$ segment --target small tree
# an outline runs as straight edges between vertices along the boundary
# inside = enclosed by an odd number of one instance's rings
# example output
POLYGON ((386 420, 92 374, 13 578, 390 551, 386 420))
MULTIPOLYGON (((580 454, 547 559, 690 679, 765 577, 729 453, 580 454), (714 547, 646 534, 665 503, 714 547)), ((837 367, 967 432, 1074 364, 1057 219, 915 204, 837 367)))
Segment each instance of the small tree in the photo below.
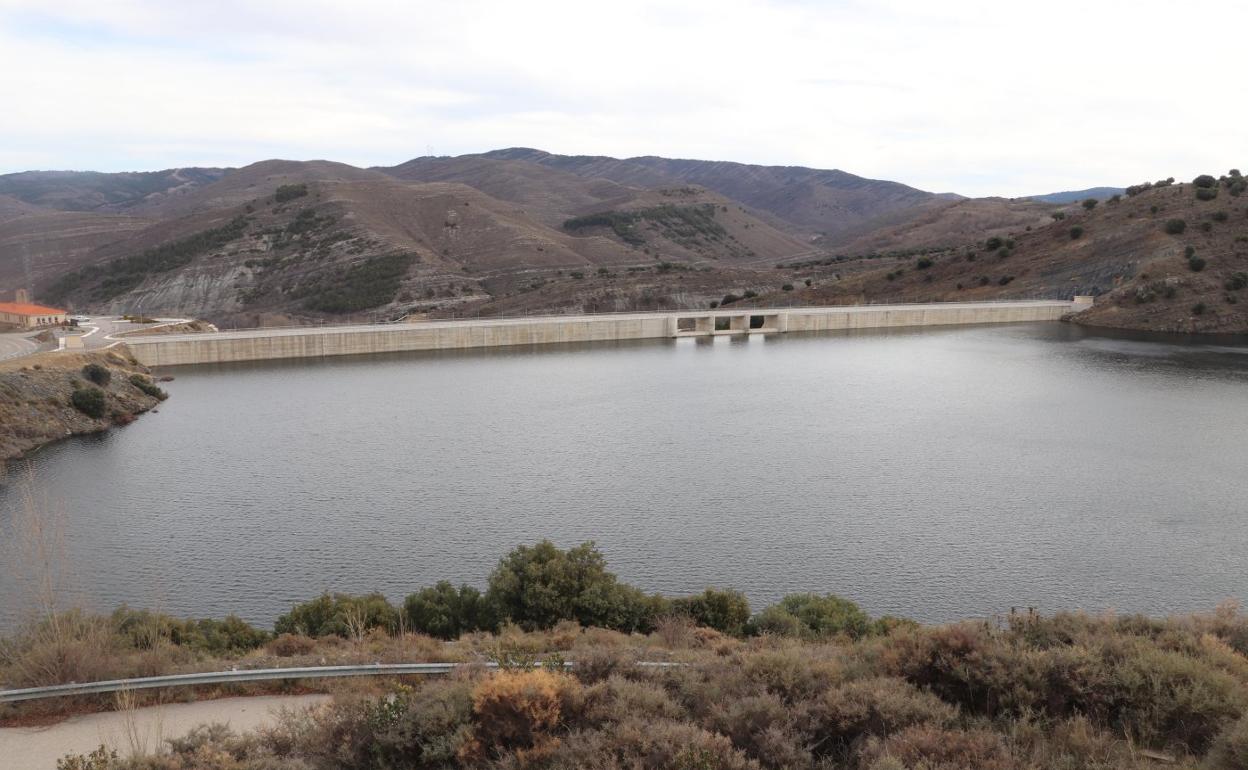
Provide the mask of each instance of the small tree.
POLYGON ((1085 210, 1091 211, 1093 209, 1098 205, 1098 200, 1095 198, 1086 198, 1081 204, 1085 210))
POLYGON ((83 376, 91 382, 102 387, 107 386, 111 380, 111 373, 109 369, 97 363, 89 363, 83 367, 82 372, 83 376))
POLYGON ((1174 218, 1166 221, 1164 226, 1164 230, 1167 234, 1176 235, 1184 233, 1186 228, 1186 224, 1185 220, 1178 218, 1174 218))
POLYGON ((1216 185, 1217 179, 1210 175, 1205 174, 1197 177, 1193 180, 1193 184, 1198 188, 1206 188, 1204 189, 1212 188, 1216 185))

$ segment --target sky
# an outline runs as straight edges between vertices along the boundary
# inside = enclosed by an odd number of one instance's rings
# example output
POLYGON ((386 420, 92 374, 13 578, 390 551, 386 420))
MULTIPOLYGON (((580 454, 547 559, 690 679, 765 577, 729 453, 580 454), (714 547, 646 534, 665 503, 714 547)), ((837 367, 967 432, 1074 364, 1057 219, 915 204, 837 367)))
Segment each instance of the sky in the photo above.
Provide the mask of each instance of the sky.
POLYGON ((1174 176, 1182 179, 1248 165, 1248 108, 1240 39, 1248 23, 1248 5, 1237 0, 1097 2, 982 0, 819 2, 815 0, 508 1, 270 0, 0 0, 0 173, 32 169, 151 170, 182 166, 239 166, 267 158, 330 159, 362 166, 393 165, 421 155, 453 155, 521 145, 564 154, 647 155, 833 168, 940 192, 1011 197, 1174 176))

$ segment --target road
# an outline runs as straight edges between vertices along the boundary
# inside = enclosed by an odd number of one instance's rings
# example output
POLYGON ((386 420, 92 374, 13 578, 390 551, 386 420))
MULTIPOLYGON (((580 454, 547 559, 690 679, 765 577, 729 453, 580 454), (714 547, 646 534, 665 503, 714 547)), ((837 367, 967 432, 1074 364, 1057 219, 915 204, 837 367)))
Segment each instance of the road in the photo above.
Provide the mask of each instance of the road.
POLYGON ((109 712, 76 716, 48 727, 22 727, 0 728, 0 757, 4 758, 5 766, 25 770, 55 770, 58 759, 69 753, 88 753, 103 745, 116 750, 123 758, 138 749, 145 752, 157 751, 167 738, 180 737, 197 725, 218 722, 228 723, 235 732, 243 732, 273 723, 277 710, 311 707, 328 702, 331 697, 324 695, 262 696, 246 698, 233 698, 141 708, 130 711, 109 712))
POLYGON ((27 355, 36 351, 38 346, 25 338, 31 333, 0 334, 0 361, 27 355))

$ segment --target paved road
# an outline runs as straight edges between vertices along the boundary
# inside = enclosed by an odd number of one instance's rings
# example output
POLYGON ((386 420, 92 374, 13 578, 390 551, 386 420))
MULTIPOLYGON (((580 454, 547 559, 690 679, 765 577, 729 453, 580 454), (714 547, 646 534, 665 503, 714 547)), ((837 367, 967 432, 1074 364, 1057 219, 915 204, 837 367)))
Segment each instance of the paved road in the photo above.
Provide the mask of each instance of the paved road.
POLYGON ((0 334, 0 361, 27 355, 36 351, 37 347, 34 343, 26 339, 29 333, 0 334))
POLYGON ((180 737, 197 725, 218 722, 228 723, 235 732, 248 731, 273 722, 278 709, 310 707, 328 702, 329 695, 304 695, 300 696, 263 696, 247 698, 234 698, 142 708, 129 712, 110 712, 77 716, 48 727, 0 728, 0 756, 8 767, 30 770, 55 770, 57 760, 68 753, 88 753, 101 745, 116 749, 121 756, 128 756, 135 747, 150 752, 159 749, 167 738, 180 737))

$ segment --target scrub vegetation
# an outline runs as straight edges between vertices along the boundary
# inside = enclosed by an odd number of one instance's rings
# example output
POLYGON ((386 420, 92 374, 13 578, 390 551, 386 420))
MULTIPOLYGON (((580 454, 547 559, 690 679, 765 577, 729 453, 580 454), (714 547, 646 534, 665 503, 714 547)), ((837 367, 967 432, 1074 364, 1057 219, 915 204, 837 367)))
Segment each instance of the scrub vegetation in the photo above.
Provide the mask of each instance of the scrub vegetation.
POLYGON ((445 678, 357 682, 321 709, 285 715, 274 729, 238 736, 222 725, 205 726, 150 756, 118 758, 105 751, 63 760, 66 770, 288 770, 368 768, 861 768, 865 770, 1048 769, 1173 767, 1226 769, 1243 767, 1248 740, 1248 619, 1229 604, 1208 615, 1166 619, 1017 612, 993 621, 926 626, 894 619, 873 619, 844 597, 794 594, 755 614, 737 591, 713 590, 668 600, 619 582, 592 543, 565 550, 544 542, 509 552, 489 577, 485 591, 443 582, 415 592, 399 607, 380 596, 326 595, 292 608, 269 634, 236 619, 189 621, 123 608, 107 617, 71 612, 48 615, 0 645, 5 686, 212 668, 413 660, 500 663, 497 671, 470 665, 445 678), (679 664, 664 668, 635 666, 641 660, 679 664))

